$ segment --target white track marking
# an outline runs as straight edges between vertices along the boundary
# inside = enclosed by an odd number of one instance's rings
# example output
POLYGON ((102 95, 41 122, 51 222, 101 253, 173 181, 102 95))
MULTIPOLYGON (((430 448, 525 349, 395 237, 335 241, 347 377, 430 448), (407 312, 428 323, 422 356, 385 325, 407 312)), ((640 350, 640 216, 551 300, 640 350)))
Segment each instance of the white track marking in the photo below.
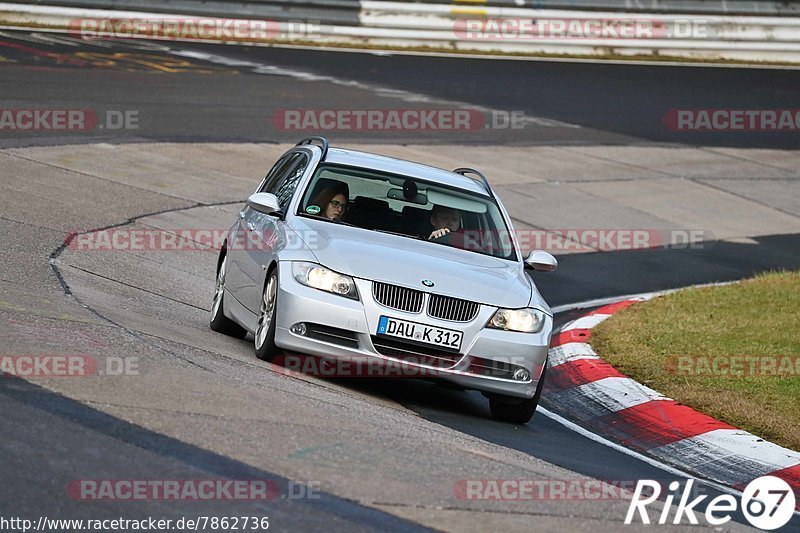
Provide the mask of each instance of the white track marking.
POLYGON ((627 377, 609 377, 581 385, 575 388, 579 395, 599 404, 611 412, 615 412, 636 406, 656 400, 670 400, 666 396, 627 377))
MULTIPOLYGON (((377 84, 360 82, 334 76, 318 74, 300 69, 282 67, 254 61, 236 59, 214 53, 175 49, 163 43, 181 41, 176 39, 171 41, 159 41, 165 52, 175 56, 204 61, 235 68, 250 69, 252 73, 288 77, 301 81, 314 82, 324 82, 344 87, 370 92, 382 97, 396 99, 411 103, 423 103, 429 105, 441 105, 472 110, 487 114, 496 113, 507 113, 509 110, 502 110, 480 105, 435 97, 411 91, 391 88, 377 84)), ((527 125, 542 127, 548 127, 572 129, 581 129, 582 126, 552 119, 525 115, 521 120, 527 125)), ((121 18, 131 18, 135 16, 148 17, 165 17, 169 16, 144 13, 97 11, 107 18, 114 18, 115 15, 121 18)), ((203 40, 197 39, 182 42, 206 42, 203 40)), ((0 3, 0 12, 2 12, 4 4, 0 3)), ((219 44, 216 40, 207 42, 219 44)))
POLYGON ((609 314, 594 314, 581 317, 565 325, 560 331, 568 331, 578 329, 591 329, 612 316, 609 314))
POLYGON ((595 299, 553 307, 551 311, 556 314, 577 310, 598 307, 623 301, 628 300, 636 299, 644 301, 659 296, 672 293, 683 290, 689 289, 722 286, 738 283, 738 281, 729 281, 727 282, 717 282, 693 285, 685 287, 651 292, 635 293, 626 295, 602 298, 595 299))
POLYGON ((670 457, 681 457, 686 464, 698 468, 701 472, 704 465, 728 459, 742 457, 756 464, 763 465, 763 471, 759 475, 764 475, 800 464, 800 453, 794 451, 764 440, 752 434, 740 429, 717 429, 706 433, 654 448, 648 451, 656 455, 670 457))
MULTIPOLYGON (((540 405, 537 408, 537 413, 540 413, 570 430, 592 441, 613 449, 672 475, 688 479, 696 479, 701 484, 712 487, 723 492, 734 495, 741 495, 741 491, 732 488, 715 482, 702 479, 698 479, 693 475, 618 444, 592 432, 570 421, 559 415, 548 410, 540 405)), ((800 515, 800 511, 795 513, 800 515)))
MULTIPOLYGON (((251 69, 252 73, 288 77, 307 82, 324 82, 349 88, 367 91, 383 97, 397 99, 407 102, 449 106, 478 111, 483 113, 504 112, 504 111, 474 104, 438 98, 420 93, 351 80, 328 75, 324 75, 293 68, 288 68, 245 60, 240 60, 226 57, 222 55, 205 52, 169 49, 168 53, 181 57, 206 61, 221 65, 251 69)), ((548 127, 553 127, 579 129, 579 125, 538 117, 525 116, 523 120, 526 124, 548 127)))
POLYGON ((569 342, 549 349, 549 353, 548 366, 553 367, 572 361, 582 359, 599 359, 599 357, 594 351, 588 343, 569 342))

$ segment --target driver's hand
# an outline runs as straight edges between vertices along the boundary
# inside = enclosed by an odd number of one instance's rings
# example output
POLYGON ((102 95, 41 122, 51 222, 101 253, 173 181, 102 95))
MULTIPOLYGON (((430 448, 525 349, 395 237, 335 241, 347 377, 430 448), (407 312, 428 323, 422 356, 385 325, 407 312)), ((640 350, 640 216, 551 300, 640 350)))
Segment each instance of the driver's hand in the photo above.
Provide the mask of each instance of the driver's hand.
POLYGON ((435 230, 430 234, 429 239, 430 240, 439 238, 451 232, 448 228, 443 228, 441 229, 435 230))

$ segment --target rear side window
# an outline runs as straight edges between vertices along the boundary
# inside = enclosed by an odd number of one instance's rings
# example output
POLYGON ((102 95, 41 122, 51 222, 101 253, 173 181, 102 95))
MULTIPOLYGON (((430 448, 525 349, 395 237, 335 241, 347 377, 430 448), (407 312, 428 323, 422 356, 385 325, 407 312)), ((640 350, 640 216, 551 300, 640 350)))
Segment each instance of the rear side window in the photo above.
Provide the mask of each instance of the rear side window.
POLYGON ((307 167, 309 162, 308 156, 304 154, 294 154, 291 164, 278 180, 275 188, 272 192, 277 196, 281 209, 285 210, 288 206, 296 190, 297 186, 307 167))
POLYGON ((298 183, 309 163, 309 158, 306 154, 298 152, 293 152, 282 157, 269 172, 259 192, 266 192, 275 194, 278 199, 281 209, 285 210, 289 203, 296 189, 298 183))
POLYGON ((267 174, 260 187, 258 192, 272 192, 277 184, 280 177, 287 171, 293 160, 293 158, 298 154, 286 154, 279 159, 267 174))

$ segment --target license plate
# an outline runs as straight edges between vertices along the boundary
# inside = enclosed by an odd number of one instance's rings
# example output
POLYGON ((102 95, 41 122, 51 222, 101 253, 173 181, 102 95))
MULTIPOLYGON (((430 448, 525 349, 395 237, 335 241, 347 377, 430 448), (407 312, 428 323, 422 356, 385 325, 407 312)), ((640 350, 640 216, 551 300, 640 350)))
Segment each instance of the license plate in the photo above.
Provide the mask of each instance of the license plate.
POLYGON ((435 346, 450 350, 459 351, 463 337, 463 332, 445 329, 385 316, 381 316, 378 325, 377 334, 400 338, 417 343, 435 346))

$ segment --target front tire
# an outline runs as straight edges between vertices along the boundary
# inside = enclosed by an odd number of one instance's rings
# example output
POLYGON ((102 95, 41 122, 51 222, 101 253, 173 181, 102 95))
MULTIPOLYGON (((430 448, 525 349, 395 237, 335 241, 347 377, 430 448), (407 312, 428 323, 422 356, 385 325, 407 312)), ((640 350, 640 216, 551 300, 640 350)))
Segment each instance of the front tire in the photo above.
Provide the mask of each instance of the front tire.
POLYGON ((519 424, 524 424, 530 421, 533 417, 541 397, 547 367, 546 362, 541 375, 533 398, 520 400, 515 398, 500 396, 494 396, 489 398, 490 409, 493 417, 497 420, 519 424))
POLYGON ((280 353, 280 349, 275 344, 276 315, 277 301, 278 279, 277 267, 269 273, 263 290, 258 318, 258 322, 255 334, 255 354, 257 358, 266 361, 270 361, 280 353))
POLYGON ((223 249, 216 276, 215 291, 212 303, 211 318, 209 326, 214 331, 234 337, 239 338, 244 338, 248 332, 245 329, 224 315, 223 306, 225 277, 227 270, 227 255, 223 249))

